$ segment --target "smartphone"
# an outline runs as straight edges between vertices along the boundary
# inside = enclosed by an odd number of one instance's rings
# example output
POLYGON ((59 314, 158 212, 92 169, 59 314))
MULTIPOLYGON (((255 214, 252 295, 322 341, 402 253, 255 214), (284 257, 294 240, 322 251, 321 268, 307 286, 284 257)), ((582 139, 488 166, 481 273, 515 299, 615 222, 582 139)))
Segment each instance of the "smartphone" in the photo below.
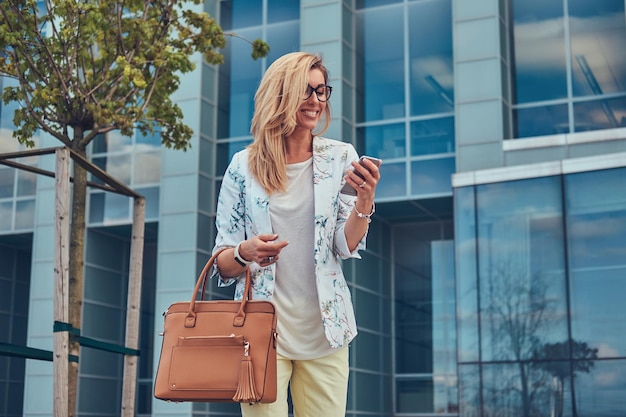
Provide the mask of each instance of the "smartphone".
MULTIPOLYGON (((376 166, 380 166, 382 162, 382 160, 378 158, 373 157, 364 155, 359 158, 359 163, 364 166, 365 166, 363 162, 366 158, 367 159, 373 162, 376 166)), ((351 186, 347 183, 346 182, 340 192, 347 195, 356 196, 357 194, 356 190, 351 186)), ((360 177, 363 178, 361 174, 357 171, 354 172, 360 177)))

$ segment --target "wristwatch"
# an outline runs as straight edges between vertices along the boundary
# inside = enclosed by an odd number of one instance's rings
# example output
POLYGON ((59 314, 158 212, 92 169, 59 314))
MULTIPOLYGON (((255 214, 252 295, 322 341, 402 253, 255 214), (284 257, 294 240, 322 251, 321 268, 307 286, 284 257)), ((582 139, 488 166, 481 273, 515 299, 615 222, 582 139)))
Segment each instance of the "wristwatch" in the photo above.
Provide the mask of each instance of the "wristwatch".
POLYGON ((241 265, 242 267, 246 267, 252 263, 252 261, 248 261, 243 258, 239 253, 239 248, 242 242, 240 242, 235 246, 234 251, 234 257, 235 261, 241 265))

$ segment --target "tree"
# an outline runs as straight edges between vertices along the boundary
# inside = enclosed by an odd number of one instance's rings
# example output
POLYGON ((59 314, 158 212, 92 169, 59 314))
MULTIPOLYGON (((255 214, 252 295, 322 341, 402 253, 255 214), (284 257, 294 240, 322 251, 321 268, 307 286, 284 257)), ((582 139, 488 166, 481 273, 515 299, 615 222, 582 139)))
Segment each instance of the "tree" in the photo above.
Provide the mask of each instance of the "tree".
MULTIPOLYGON (((162 142, 168 148, 187 150, 193 132, 183 121, 182 110, 169 98, 179 87, 179 75, 193 70, 192 54, 201 53, 210 64, 222 64, 223 57, 219 50, 225 46, 225 33, 207 13, 193 11, 201 6, 202 0, 103 0, 87 2, 72 0, 5 0, 0 3, 0 75, 14 78, 18 85, 5 87, 0 94, 5 104, 15 101, 21 104, 14 114, 14 137, 22 144, 34 147, 33 135, 40 130, 51 135, 84 158, 89 143, 114 129, 129 137, 137 129, 142 135, 160 133, 162 142)), ((84 169, 75 164, 70 239, 70 325, 80 330, 83 286, 83 269, 87 175, 84 169)), ((78 365, 71 361, 70 366, 68 415, 75 415, 78 365)), ((252 42, 252 59, 266 56, 269 48, 266 43, 258 39, 252 42)), ((74 340, 70 346, 70 354, 79 355, 79 344, 74 340)))
POLYGON ((570 339, 564 342, 545 343, 533 352, 532 359, 536 368, 544 370, 554 378, 555 384, 554 392, 555 396, 553 415, 556 417, 562 417, 564 409, 564 390, 565 382, 569 380, 570 376, 575 377, 577 373, 589 373, 595 364, 594 361, 597 360, 598 348, 589 347, 587 343, 570 339), (567 353, 575 360, 570 362, 553 360, 562 356, 567 353))

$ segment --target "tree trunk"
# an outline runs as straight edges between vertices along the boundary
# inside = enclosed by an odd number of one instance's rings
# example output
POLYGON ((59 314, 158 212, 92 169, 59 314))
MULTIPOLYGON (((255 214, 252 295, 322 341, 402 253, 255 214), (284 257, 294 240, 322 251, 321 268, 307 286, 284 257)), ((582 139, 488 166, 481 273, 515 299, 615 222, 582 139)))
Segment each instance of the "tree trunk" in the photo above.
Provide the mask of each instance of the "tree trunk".
MULTIPOLYGON (((69 283, 69 322, 74 329, 81 329, 81 322, 83 298, 84 256, 85 222, 85 212, 87 193, 87 171, 77 164, 73 164, 73 178, 72 211, 70 231, 69 283)), ((79 368, 79 363, 71 361, 69 365, 68 386, 68 417, 74 417, 77 413, 77 395, 79 368)), ((69 353, 80 359, 80 346, 77 339, 70 337, 69 353)), ((75 126, 73 144, 78 144, 83 135, 83 130, 75 126)), ((82 156, 86 157, 86 150, 74 145, 72 149, 82 156)))
POLYGON ((519 365, 521 381, 521 394, 522 408, 523 412, 522 417, 530 417, 530 410, 531 408, 529 391, 528 386, 528 377, 526 368, 525 363, 520 360, 519 365))

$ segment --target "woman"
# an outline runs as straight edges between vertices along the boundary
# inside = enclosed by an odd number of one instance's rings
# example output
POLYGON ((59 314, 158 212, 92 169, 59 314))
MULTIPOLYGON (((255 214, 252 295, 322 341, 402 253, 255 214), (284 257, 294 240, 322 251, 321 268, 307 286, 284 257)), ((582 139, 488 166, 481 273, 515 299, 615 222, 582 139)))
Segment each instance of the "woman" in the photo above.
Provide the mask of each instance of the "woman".
POLYGON ((377 166, 369 161, 359 165, 357 152, 350 144, 320 137, 330 123, 328 73, 319 56, 302 52, 283 55, 268 68, 255 95, 255 109, 251 129, 254 140, 246 149, 234 155, 224 177, 218 201, 216 220, 217 232, 214 253, 224 248, 216 260, 211 276, 219 276, 219 285, 225 286, 236 282, 235 299, 242 298, 246 267, 252 271, 252 299, 271 299, 277 307, 278 399, 272 404, 241 404, 242 416, 288 417, 287 390, 291 391, 295 417, 345 416, 349 366, 347 345, 357 333, 350 293, 341 269, 340 259, 360 258, 358 251, 365 248, 365 239, 374 206, 375 190, 380 176, 377 166), (356 197, 339 194, 345 181, 358 191, 356 197), (323 116, 324 122, 321 132, 313 133, 323 116))

